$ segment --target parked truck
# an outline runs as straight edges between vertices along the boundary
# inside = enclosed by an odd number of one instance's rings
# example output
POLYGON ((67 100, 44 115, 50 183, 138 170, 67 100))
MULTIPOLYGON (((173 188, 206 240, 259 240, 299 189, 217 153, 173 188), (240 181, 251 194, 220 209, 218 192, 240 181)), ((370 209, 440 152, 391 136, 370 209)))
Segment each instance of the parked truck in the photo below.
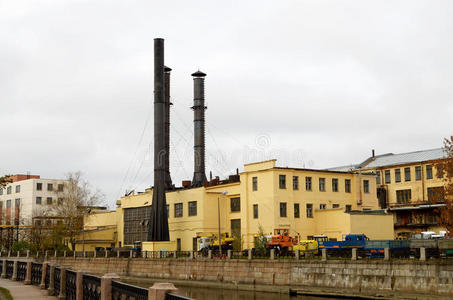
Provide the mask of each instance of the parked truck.
POLYGON ((266 246, 267 250, 275 249, 277 255, 283 255, 287 253, 289 252, 287 251, 292 251, 293 246, 298 243, 298 238, 296 237, 291 237, 289 234, 289 230, 287 229, 274 229, 274 235, 272 235, 271 239, 267 241, 266 246))
MULTIPOLYGON (((209 250, 219 250, 219 244, 218 233, 206 232, 201 232, 197 233, 198 247, 198 251, 202 252, 206 256, 209 250)), ((221 247, 222 251, 233 250, 233 243, 235 239, 234 237, 229 237, 229 233, 221 233, 220 244, 221 242, 221 247)))

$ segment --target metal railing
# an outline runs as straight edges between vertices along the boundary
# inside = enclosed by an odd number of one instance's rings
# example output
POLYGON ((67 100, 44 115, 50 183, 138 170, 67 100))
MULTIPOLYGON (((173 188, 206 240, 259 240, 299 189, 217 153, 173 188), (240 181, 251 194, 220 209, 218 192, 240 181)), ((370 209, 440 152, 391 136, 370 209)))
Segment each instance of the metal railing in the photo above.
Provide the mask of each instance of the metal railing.
POLYGON ((45 289, 48 289, 50 286, 50 267, 51 266, 47 265, 45 277, 45 289))
POLYGON ((165 297, 165 300, 194 300, 194 299, 187 297, 171 293, 167 293, 165 297))
POLYGON ((148 300, 148 289, 116 281, 112 281, 112 300, 134 299, 135 300, 148 300))
POLYGON ((76 300, 76 272, 68 269, 67 271, 66 269, 66 282, 65 286, 66 290, 66 300, 76 300))
POLYGON ((85 274, 83 276, 82 286, 83 294, 83 300, 96 300, 100 299, 101 291, 101 278, 97 276, 85 274))
POLYGON ((41 283, 43 264, 41 263, 36 263, 32 262, 31 268, 31 284, 34 285, 39 286, 41 283))
POLYGON ((17 263, 17 281, 25 281, 26 274, 27 270, 27 262, 23 262, 19 261, 17 263))
POLYGON ((14 262, 9 260, 7 261, 6 262, 6 278, 12 278, 14 266, 14 262))
POLYGON ((59 267, 55 267, 54 272, 54 294, 58 296, 60 294, 60 290, 61 270, 59 267))

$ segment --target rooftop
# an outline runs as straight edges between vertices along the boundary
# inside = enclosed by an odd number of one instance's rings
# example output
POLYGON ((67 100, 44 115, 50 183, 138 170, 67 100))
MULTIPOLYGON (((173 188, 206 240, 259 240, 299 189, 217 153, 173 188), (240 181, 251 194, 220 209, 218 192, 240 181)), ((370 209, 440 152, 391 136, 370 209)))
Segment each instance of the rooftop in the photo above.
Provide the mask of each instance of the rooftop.
POLYGON ((360 169, 370 169, 388 166, 391 166, 404 164, 421 162, 435 160, 445 158, 445 154, 442 148, 434 148, 436 149, 423 150, 411 152, 394 154, 390 153, 380 155, 372 156, 367 159, 359 164, 354 164, 347 166, 343 166, 330 168, 327 170, 336 171, 348 171, 360 169))

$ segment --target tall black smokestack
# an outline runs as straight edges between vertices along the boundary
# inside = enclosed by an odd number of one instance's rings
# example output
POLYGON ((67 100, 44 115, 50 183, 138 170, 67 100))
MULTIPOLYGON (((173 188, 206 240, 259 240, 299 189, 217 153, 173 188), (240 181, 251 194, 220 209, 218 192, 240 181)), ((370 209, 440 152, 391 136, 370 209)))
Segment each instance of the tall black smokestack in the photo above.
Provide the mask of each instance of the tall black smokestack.
POLYGON ((192 184, 193 187, 198 187, 203 185, 207 180, 205 173, 205 111, 207 108, 205 105, 204 86, 204 82, 206 74, 200 71, 198 71, 192 74, 194 78, 194 105, 192 108, 194 111, 194 174, 192 184))
POLYGON ((165 75, 165 149, 166 153, 165 158, 165 172, 166 170, 165 179, 165 186, 166 190, 173 188, 170 173, 170 105, 172 105, 170 98, 170 73, 172 69, 168 67, 164 67, 165 75))
POLYGON ((167 216, 165 188, 165 177, 166 173, 165 164, 166 151, 165 144, 165 121, 166 117, 165 100, 164 56, 164 40, 157 37, 154 41, 154 180, 153 197, 151 211, 151 227, 148 236, 148 240, 155 241, 169 241, 168 217, 167 216))

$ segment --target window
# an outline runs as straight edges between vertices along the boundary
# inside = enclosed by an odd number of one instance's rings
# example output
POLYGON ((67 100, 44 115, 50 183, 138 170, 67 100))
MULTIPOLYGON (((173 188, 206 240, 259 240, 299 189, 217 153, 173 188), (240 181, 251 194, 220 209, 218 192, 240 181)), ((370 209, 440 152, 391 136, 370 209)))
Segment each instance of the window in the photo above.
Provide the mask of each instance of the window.
POLYGON ((351 191, 351 180, 349 179, 345 179, 345 191, 346 193, 350 193, 351 191))
POLYGON ((281 204, 280 202, 280 217, 287 217, 287 203, 282 202, 281 204))
POLYGON ((326 204, 320 204, 320 210, 322 210, 326 209, 326 204))
POLYGON ((405 169, 404 167, 405 181, 409 181, 411 180, 411 176, 410 167, 406 167, 405 169))
POLYGON ((306 190, 309 191, 313 190, 312 189, 312 177, 305 177, 306 190))
POLYGON ((286 189, 286 175, 279 175, 279 188, 282 189, 286 189))
POLYGON ((36 188, 39 192, 40 191, 42 190, 42 183, 37 183, 36 188))
POLYGON ((16 193, 20 193, 20 187, 21 189, 20 185, 16 185, 15 187, 15 191, 16 193))
POLYGON ((297 190, 299 189, 299 185, 298 176, 293 176, 293 190, 297 190))
POLYGON ((339 208, 339 204, 334 204, 333 203, 332 208, 339 208))
POLYGON ((42 203, 42 197, 36 197, 36 204, 41 205, 42 203))
POLYGON ((57 187, 59 192, 63 192, 64 186, 63 184, 58 184, 58 186, 57 187))
POLYGON ((417 180, 421 180, 422 176, 421 175, 421 166, 416 166, 415 169, 415 179, 417 180))
POLYGON ((47 183, 47 189, 48 191, 52 191, 53 189, 53 184, 49 183, 48 185, 47 183))
POLYGON ((427 179, 431 179, 433 178, 432 165, 426 165, 426 177, 427 179))
POLYGON ((20 207, 20 199, 15 199, 15 207, 20 207))
POLYGON ((258 219, 258 204, 254 204, 253 207, 253 217, 254 219, 258 219))
POLYGON ((188 204, 188 215, 191 216, 196 216, 197 214, 197 201, 189 201, 188 204))
POLYGON ((236 198, 230 198, 230 204, 231 212, 240 212, 240 198, 238 197, 234 197, 236 198))
POLYGON ((52 204, 53 200, 52 201, 52 197, 47 197, 47 204, 50 204, 48 205, 52 204))
POLYGON ((36 220, 35 223, 36 226, 41 226, 42 222, 41 224, 41 220, 36 220))
POLYGON ((427 188, 428 201, 433 202, 442 202, 445 200, 444 195, 445 192, 443 187, 430 187, 432 188, 427 188))
POLYGON ((397 201, 398 204, 403 204, 408 203, 411 199, 411 190, 409 189, 405 189, 407 190, 398 190, 396 191, 397 201))
POLYGON ((346 205, 345 210, 345 212, 350 212, 352 210, 352 206, 350 205, 346 205))
POLYGON ((338 192, 338 179, 334 178, 332 180, 332 191, 334 192, 338 192))
POLYGON ((183 203, 175 203, 174 206, 174 215, 175 219, 177 217, 182 217, 183 215, 183 203))
POLYGON ((363 183, 364 193, 369 193, 369 180, 364 180, 363 183))
POLYGON ((63 203, 63 198, 58 198, 57 200, 57 204, 60 205, 64 204, 63 203))
POLYGON ((258 189, 258 182, 257 177, 252 177, 252 189, 253 191, 257 191, 258 189))
POLYGON ((7 208, 10 208, 11 206, 11 200, 7 200, 6 205, 7 208))
POLYGON ((0 188, 0 195, 3 195, 3 188, 0 188))
POLYGON ((167 218, 168 220, 170 213, 170 205, 168 204, 166 206, 167 218))
POLYGON ((313 218, 313 205, 311 204, 306 204, 306 210, 307 218, 313 218))
POLYGON ((378 171, 376 173, 377 178, 376 176, 376 183, 377 185, 381 184, 381 173, 382 172, 378 171))
POLYGON ((295 203, 294 206, 294 218, 300 218, 300 207, 299 203, 295 203))
POLYGON ((325 191, 325 178, 319 178, 319 191, 325 191))
POLYGON ((9 186, 7 188, 7 194, 11 194, 12 190, 12 188, 13 187, 9 186))
POLYGON ((385 170, 385 183, 387 184, 391 183, 390 170, 385 170))
POLYGON ((395 182, 401 182, 401 173, 400 169, 395 169, 395 182))

